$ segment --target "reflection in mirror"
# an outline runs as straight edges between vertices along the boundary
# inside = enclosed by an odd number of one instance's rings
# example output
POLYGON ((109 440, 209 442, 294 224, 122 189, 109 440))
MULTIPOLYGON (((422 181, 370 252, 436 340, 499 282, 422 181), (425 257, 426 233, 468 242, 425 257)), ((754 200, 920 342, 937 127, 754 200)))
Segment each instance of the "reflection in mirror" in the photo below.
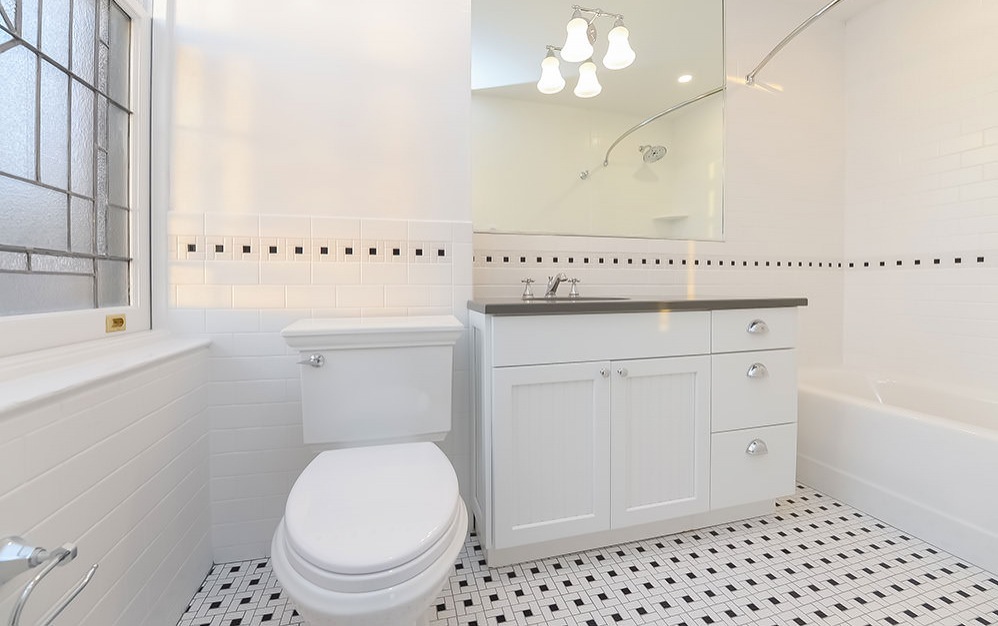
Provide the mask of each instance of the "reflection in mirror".
MULTIPOLYGON (((582 62, 569 62, 560 56, 574 5, 557 2, 472 0, 472 176, 474 229, 478 232, 609 236, 680 239, 719 240, 722 234, 723 104, 723 0, 608 0, 598 9, 582 8, 581 17, 591 24, 592 57, 601 89, 594 97, 575 96, 582 62), (611 71, 604 66, 610 32, 618 26, 622 15, 628 40, 635 57, 631 65, 611 71), (550 52, 558 61, 557 69, 566 85, 554 93, 540 93, 541 62, 552 68, 550 52), (710 92, 717 92, 686 106, 677 106, 710 92)), ((541 84, 545 91, 555 91, 558 80, 541 84)))

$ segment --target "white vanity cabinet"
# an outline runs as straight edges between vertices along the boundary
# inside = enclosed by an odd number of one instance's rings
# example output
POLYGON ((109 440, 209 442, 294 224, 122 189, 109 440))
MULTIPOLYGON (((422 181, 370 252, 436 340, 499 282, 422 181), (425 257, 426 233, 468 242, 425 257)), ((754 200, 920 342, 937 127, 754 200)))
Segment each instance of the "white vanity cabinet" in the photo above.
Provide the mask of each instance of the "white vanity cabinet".
POLYGON ((797 371, 795 350, 797 309, 737 309, 712 312, 711 457, 711 509, 719 510, 791 494, 795 486, 797 393, 797 371))
POLYGON ((489 565, 499 565, 683 530, 768 512, 774 498, 792 493, 794 482, 796 386, 793 340, 796 308, 750 311, 716 317, 733 311, 670 311, 541 315, 491 315, 471 310, 473 382, 474 481, 470 503, 489 565), (737 332, 725 338, 729 326, 743 325, 743 316, 767 321, 766 339, 741 343, 737 332), (751 454, 743 449, 758 439, 751 454))

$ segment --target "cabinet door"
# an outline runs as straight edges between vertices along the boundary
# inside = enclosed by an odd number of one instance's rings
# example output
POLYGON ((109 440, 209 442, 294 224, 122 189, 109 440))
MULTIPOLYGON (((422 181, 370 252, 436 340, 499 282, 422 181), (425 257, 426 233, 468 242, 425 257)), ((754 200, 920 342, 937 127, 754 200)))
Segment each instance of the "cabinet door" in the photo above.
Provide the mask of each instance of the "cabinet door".
POLYGON ((709 414, 710 356, 612 362, 611 371, 611 526, 617 528, 684 516, 706 511, 709 505, 709 454, 710 438, 709 414))
POLYGON ((609 526, 608 466, 609 446, 609 363, 581 363, 499 368, 493 370, 493 510, 495 548, 503 548, 606 530, 609 526))

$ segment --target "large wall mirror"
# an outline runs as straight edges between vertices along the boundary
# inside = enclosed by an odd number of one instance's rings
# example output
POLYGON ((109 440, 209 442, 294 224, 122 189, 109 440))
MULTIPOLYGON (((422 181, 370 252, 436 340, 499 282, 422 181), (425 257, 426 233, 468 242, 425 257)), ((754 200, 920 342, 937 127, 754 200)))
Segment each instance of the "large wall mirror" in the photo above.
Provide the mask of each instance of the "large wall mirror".
POLYGON ((494 233, 551 234, 708 240, 722 239, 723 109, 723 0, 603 0, 603 5, 582 5, 580 16, 592 26, 582 35, 589 40, 595 28, 592 57, 602 90, 594 97, 578 97, 575 93, 583 63, 567 61, 559 50, 552 51, 566 85, 558 93, 542 94, 537 85, 548 46, 563 47, 566 42, 566 27, 574 12, 571 2, 524 0, 472 0, 472 159, 473 219, 475 231, 494 233), (627 68, 611 70, 603 66, 610 33, 619 24, 615 14, 622 14, 634 60, 627 68), (625 136, 626 131, 670 109, 676 109, 649 122, 625 136), (681 105, 710 92, 692 104, 681 105))

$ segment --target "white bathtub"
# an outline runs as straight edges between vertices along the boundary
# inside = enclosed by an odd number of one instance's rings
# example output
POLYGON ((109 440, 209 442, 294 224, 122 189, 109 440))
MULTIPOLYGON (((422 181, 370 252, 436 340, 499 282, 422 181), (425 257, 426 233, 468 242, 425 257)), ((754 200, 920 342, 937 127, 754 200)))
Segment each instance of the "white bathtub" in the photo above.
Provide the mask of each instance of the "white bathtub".
POLYGON ((799 381, 798 480, 989 571, 998 573, 998 394, 993 390, 973 390, 892 379, 844 370, 803 370, 799 381))

